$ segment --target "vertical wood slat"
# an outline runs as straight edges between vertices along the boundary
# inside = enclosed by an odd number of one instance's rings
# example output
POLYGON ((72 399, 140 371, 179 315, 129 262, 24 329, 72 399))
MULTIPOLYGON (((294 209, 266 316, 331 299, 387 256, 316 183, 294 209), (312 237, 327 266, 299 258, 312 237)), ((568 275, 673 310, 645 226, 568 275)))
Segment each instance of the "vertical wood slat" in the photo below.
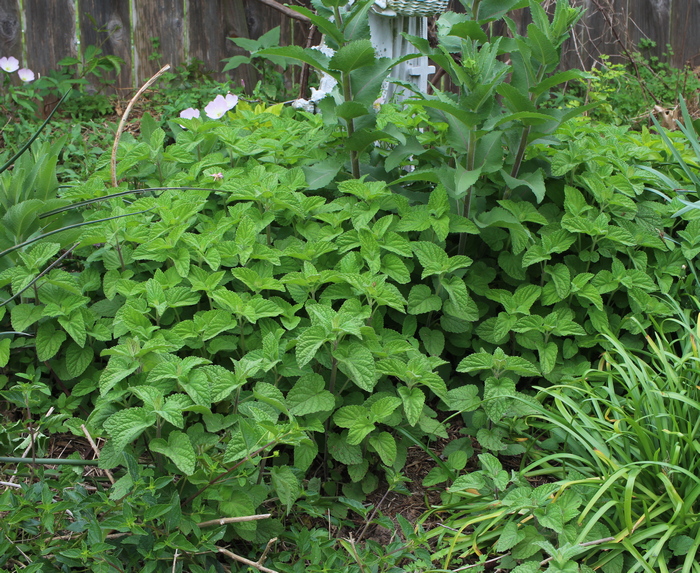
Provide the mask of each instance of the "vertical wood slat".
POLYGON ((116 80, 115 86, 118 91, 132 88, 132 70, 131 29, 129 0, 112 0, 108 2, 101 0, 79 0, 79 20, 81 44, 82 50, 92 45, 99 46, 105 55, 114 55, 119 57, 125 62, 118 77, 112 72, 104 77, 116 80))
MULTIPOLYGON (((140 0, 133 3, 134 71, 138 84, 153 76, 164 64, 170 64, 173 68, 185 62, 184 43, 184 7, 183 0, 140 0), (162 56, 157 58, 150 57, 154 54, 153 43, 150 38, 158 38, 160 44, 157 52, 162 56)), ((200 33, 208 33, 204 29, 200 33)))
MULTIPOLYGON (((256 38, 277 25, 282 25, 282 44, 290 44, 305 36, 305 26, 291 23, 286 17, 254 0, 23 0, 26 30, 22 38, 19 0, 0 0, 0 56, 12 55, 22 60, 22 44, 28 60, 24 64, 39 73, 45 74, 55 69, 62 58, 76 55, 75 11, 79 10, 81 46, 102 44, 103 52, 121 57, 127 62, 116 86, 123 88, 139 85, 166 62, 176 66, 198 57, 221 81, 231 77, 237 84, 242 78, 250 89, 256 80, 248 68, 221 75, 221 59, 246 52, 237 48, 226 37, 245 37, 256 38), (151 39, 159 38, 162 57, 156 61, 148 59, 153 52, 151 39), (88 14, 94 18, 98 27, 107 31, 98 33, 88 14), (186 31, 189 37, 189 51, 183 37, 186 31), (130 4, 133 11, 133 23, 130 19, 130 4)), ((658 44, 650 55, 662 56, 668 42, 672 44, 674 65, 681 66, 687 62, 696 67, 700 65, 700 4, 697 0, 571 0, 575 4, 587 7, 587 14, 576 30, 576 42, 568 41, 564 59, 566 67, 580 67, 582 62, 588 69, 602 52, 619 56, 622 50, 611 31, 607 20, 598 12, 599 5, 611 12, 622 41, 631 49, 640 38, 649 37, 658 44)), ((524 18, 519 25, 524 27, 527 23, 524 18)))
POLYGON ((685 0, 673 0, 671 11, 670 37, 674 40, 673 45, 674 49, 673 64, 677 67, 687 65, 696 70, 700 65, 700 5, 697 1, 685 0))
POLYGON ((238 47, 227 38, 250 38, 244 0, 208 0, 204 3, 199 0, 189 0, 188 9, 188 32, 190 37, 188 60, 198 59, 205 63, 205 67, 213 72, 216 79, 222 81, 233 79, 235 84, 239 84, 241 80, 246 87, 253 87, 255 80, 254 71, 248 66, 242 66, 225 74, 220 72, 226 64, 221 60, 236 55, 248 56, 248 52, 238 47))
POLYGON ((22 60, 22 49, 21 20, 18 0, 0 0, 0 57, 6 57, 13 56, 20 61, 22 60))
POLYGON ((58 62, 64 58, 76 56, 75 0, 53 0, 49 2, 42 0, 24 0, 24 6, 26 21, 24 38, 28 67, 34 71, 44 75, 55 69, 58 62))

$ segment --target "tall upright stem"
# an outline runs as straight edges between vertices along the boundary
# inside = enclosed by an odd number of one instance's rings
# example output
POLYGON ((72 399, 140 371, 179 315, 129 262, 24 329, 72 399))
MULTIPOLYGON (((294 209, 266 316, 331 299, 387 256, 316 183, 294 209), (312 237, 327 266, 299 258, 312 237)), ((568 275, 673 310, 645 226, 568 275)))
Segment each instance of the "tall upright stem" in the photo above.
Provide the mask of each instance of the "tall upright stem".
MULTIPOLYGON (((469 140, 466 163, 465 167, 467 171, 471 171, 475 168, 476 146, 477 138, 474 130, 472 129, 469 133, 469 140)), ((467 218, 470 218, 471 212, 471 205, 474 185, 471 185, 467 191, 463 204, 462 212, 461 214, 467 218)), ((459 238, 458 249, 458 254, 463 255, 466 248, 467 233, 461 233, 459 238)))
MULTIPOLYGON (((344 96, 345 102, 352 101, 352 94, 351 81, 349 73, 342 73, 342 80, 344 96)), ((350 150, 351 165, 353 177, 356 179, 360 179, 360 170, 358 153, 354 150, 350 150)), ((347 119, 347 129, 348 139, 352 138, 354 131, 354 119, 347 119)))

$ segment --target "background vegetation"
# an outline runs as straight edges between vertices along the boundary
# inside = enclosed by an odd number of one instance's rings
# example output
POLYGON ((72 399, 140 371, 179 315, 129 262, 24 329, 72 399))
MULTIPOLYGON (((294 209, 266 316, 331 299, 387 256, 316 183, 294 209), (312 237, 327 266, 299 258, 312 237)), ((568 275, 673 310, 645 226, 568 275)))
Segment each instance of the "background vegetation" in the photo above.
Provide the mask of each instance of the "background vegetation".
POLYGON ((298 9, 321 29, 334 53, 275 45, 274 34, 251 48, 250 60, 271 74, 256 89, 258 101, 230 98, 219 115, 206 103, 234 88, 207 78, 196 64, 176 70, 139 104, 139 121, 122 135, 112 167, 110 147, 122 101, 85 94, 86 75, 118 71, 120 62, 96 52, 78 76, 67 60, 59 80, 17 85, 5 76, 4 166, 0 174, 0 393, 3 411, 0 567, 4 571, 351 571, 449 571, 495 567, 516 572, 697 571, 699 479, 696 472, 698 292, 698 142, 693 84, 674 90, 677 69, 656 68, 679 103, 676 130, 630 122, 642 112, 618 104, 630 95, 630 71, 611 65, 594 74, 559 69, 562 45, 582 12, 561 1, 550 15, 537 2, 467 1, 464 14, 445 13, 438 22, 439 44, 412 37, 413 44, 443 69, 456 89, 416 95, 402 104, 377 101, 393 62, 377 57, 368 38, 367 2, 298 9), (300 63, 334 78, 338 86, 310 112, 262 98, 287 96, 272 81, 274 65, 300 63), (528 7, 533 22, 522 36, 507 16, 509 9, 528 7), (65 93, 67 97, 38 134, 43 101, 65 93), (190 120, 179 116, 186 107, 204 111, 190 120))

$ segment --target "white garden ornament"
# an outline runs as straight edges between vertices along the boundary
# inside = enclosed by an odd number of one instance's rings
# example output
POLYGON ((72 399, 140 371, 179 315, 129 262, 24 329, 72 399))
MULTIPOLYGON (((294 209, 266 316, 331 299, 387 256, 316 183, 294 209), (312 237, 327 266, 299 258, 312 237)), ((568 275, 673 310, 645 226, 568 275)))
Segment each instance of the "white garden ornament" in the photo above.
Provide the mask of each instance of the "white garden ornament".
MULTIPOLYGON (((410 42, 403 37, 402 33, 428 39, 428 17, 447 11, 448 0, 376 0, 369 15, 370 33, 377 57, 397 58, 419 52, 410 42)), ((429 76, 435 73, 435 67, 429 64, 428 56, 421 56, 402 63, 392 69, 391 78, 410 83, 423 92, 427 90, 429 76)), ((388 83, 382 99, 400 101, 410 96, 410 92, 397 85, 388 83)))
MULTIPOLYGON (((403 37, 402 32, 415 36, 428 39, 428 17, 446 12, 449 0, 376 0, 369 14, 370 35, 377 57, 400 58, 405 55, 418 53, 417 49, 403 37)), ((435 67, 429 64, 428 56, 421 56, 395 66, 391 71, 390 78, 412 83, 419 91, 427 92, 429 76, 435 73, 435 67)), ((326 73, 321 73, 319 89, 311 88, 311 95, 309 99, 298 99, 291 102, 293 107, 311 112, 315 112, 317 103, 332 92, 337 86, 337 81, 326 73)), ((377 105, 390 100, 401 101, 410 96, 412 92, 386 81, 381 97, 376 101, 377 105)), ((335 54, 334 50, 323 45, 313 47, 331 58, 335 54)))

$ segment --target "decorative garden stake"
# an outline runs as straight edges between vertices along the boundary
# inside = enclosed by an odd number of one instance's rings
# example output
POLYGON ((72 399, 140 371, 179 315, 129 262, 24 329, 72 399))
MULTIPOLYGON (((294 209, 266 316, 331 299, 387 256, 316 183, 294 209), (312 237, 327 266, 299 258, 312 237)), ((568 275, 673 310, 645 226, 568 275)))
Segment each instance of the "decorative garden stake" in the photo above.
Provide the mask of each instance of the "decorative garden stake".
MULTIPOLYGON (((401 33, 428 39, 428 17, 447 11, 448 0, 376 0, 369 14, 371 39, 378 57, 398 58, 418 51, 401 33)), ((422 92, 427 92, 429 76, 435 72, 435 67, 429 64, 428 56, 422 56, 393 67, 390 78, 412 83, 422 92)), ((388 83, 384 97, 385 101, 392 99, 399 101, 411 96, 407 90, 395 84, 388 83)))

